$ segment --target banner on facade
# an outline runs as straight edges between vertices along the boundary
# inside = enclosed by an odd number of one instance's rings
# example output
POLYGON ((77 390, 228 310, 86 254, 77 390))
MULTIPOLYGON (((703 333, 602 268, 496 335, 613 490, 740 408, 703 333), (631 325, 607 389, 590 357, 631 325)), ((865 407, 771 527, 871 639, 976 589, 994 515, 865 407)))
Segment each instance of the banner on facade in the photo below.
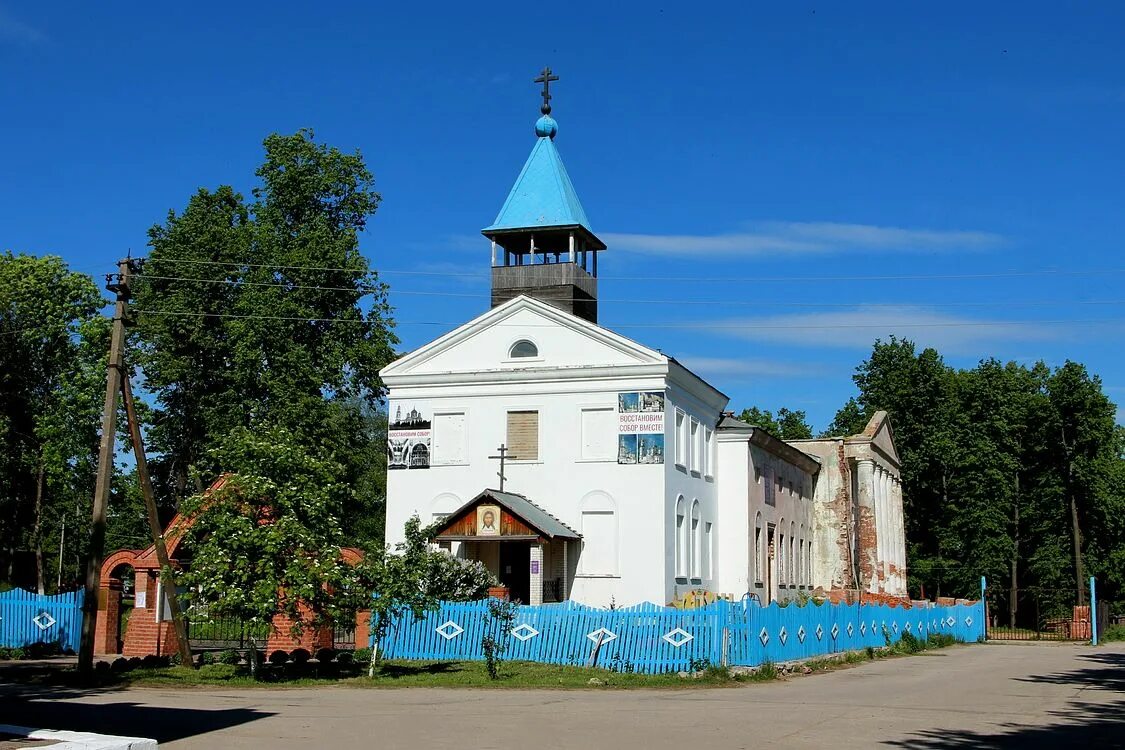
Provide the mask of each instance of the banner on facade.
POLYGON ((664 424, 665 398, 663 392, 625 392, 618 394, 618 441, 619 447, 618 464, 664 464, 664 424))
POLYGON ((392 414, 388 428, 388 469, 428 469, 430 465, 432 426, 432 412, 428 404, 423 402, 397 402, 391 404, 390 410, 392 414))

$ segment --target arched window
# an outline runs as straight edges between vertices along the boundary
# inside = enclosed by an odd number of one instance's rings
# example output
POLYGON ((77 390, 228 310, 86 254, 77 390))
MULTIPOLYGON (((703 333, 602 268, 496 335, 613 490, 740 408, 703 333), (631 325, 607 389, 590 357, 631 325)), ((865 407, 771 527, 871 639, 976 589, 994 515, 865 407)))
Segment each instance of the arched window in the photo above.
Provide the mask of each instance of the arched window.
POLYGON ((800 532, 796 549, 796 563, 798 571, 798 585, 805 585, 807 575, 804 562, 805 556, 804 550, 805 546, 805 524, 800 525, 800 532))
POLYGON ((702 527, 700 511, 700 505, 698 500, 693 500, 691 514, 691 578, 700 580, 702 572, 702 554, 703 550, 702 535, 702 527))
POLYGON ((796 533, 797 529, 795 522, 791 522, 790 527, 790 532, 788 552, 788 565, 791 579, 789 584, 794 585, 799 584, 799 572, 796 565, 795 554, 796 533))
POLYGON ((580 503, 582 544, 582 551, 579 561, 579 571, 584 575, 616 575, 618 571, 618 533, 614 501, 608 494, 599 491, 588 494, 580 503))
POLYGON ((534 343, 528 340, 521 340, 513 344, 509 353, 509 357, 513 359, 518 358, 533 358, 538 357, 538 348, 534 343))
POLYGON ((765 553, 765 541, 762 514, 758 512, 755 519, 754 534, 754 563, 755 567, 754 571, 753 580, 749 583, 765 583, 764 573, 766 568, 765 553))
POLYGON ((785 585, 787 582, 786 577, 787 573, 786 556, 786 529, 784 519, 781 519, 777 526, 777 538, 773 556, 776 563, 777 571, 777 581, 779 585, 785 585))
POLYGON ((684 501, 683 496, 679 496, 676 501, 675 518, 676 522, 675 529, 675 572, 677 577, 682 578, 687 578, 685 544, 686 532, 687 534, 684 501))

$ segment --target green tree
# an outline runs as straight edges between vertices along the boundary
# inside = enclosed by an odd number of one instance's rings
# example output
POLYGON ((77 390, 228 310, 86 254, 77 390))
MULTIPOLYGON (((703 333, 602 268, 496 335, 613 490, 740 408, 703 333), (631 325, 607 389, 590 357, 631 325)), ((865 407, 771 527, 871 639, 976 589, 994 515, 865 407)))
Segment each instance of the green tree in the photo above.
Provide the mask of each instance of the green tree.
POLYGON ((52 256, 37 257, 7 253, 0 257, 0 406, 0 478, 5 488, 0 498, 0 537, 9 551, 8 580, 12 577, 11 559, 16 548, 30 549, 34 553, 37 589, 42 593, 48 589, 48 569, 57 567, 61 579, 60 555, 67 557, 67 539, 62 535, 64 518, 71 518, 70 546, 77 544, 78 511, 87 507, 96 456, 97 431, 105 379, 105 361, 109 322, 98 312, 105 302, 90 277, 70 271, 60 258, 52 256))
POLYGON ((776 416, 769 410, 763 410, 755 406, 742 411, 738 419, 744 422, 760 427, 780 439, 785 440, 791 440, 811 438, 813 434, 811 427, 808 425, 806 413, 800 410, 790 410, 784 406, 779 409, 776 416))
POLYGON ((390 626, 399 618, 409 614, 416 618, 437 607, 441 601, 468 601, 482 598, 495 580, 481 562, 455 558, 433 547, 435 526, 423 527, 415 514, 404 525, 404 541, 396 544, 393 550, 380 550, 365 557, 364 573, 368 586, 375 594, 372 604, 371 630, 376 646, 375 658, 379 656, 378 647, 390 626))
POLYGON ((1085 602, 1087 594, 1084 529, 1088 529, 1104 504, 1107 482, 1115 449, 1115 408, 1103 392, 1100 378, 1090 375, 1083 365, 1068 361, 1051 375, 1047 382, 1047 390, 1053 414, 1047 430, 1055 439, 1057 463, 1063 487, 1070 529, 1076 591, 1079 604, 1085 602))
MULTIPOLYGON (((394 358, 392 326, 385 288, 359 251, 358 238, 381 200, 361 154, 347 154, 316 142, 309 130, 292 135, 272 135, 265 140, 265 160, 256 173, 260 181, 249 203, 230 186, 196 192, 182 213, 170 212, 165 222, 150 229, 151 252, 137 283, 136 302, 139 324, 133 334, 147 389, 155 396, 155 412, 149 432, 154 453, 153 467, 165 505, 171 508, 190 490, 189 477, 212 480, 220 469, 207 451, 235 429, 262 422, 285 427, 307 446, 326 447, 359 490, 342 512, 357 518, 354 508, 381 508, 382 482, 375 477, 383 434, 377 411, 383 391, 377 370, 394 358)), ((360 528, 362 534, 376 534, 377 524, 360 528)))
POLYGON ((211 452, 210 459, 223 468, 225 479, 219 486, 185 499, 181 509, 191 524, 185 524, 183 546, 193 562, 178 578, 190 593, 190 603, 213 617, 226 617, 252 623, 270 624, 278 613, 288 616, 297 630, 350 621, 370 597, 359 568, 344 561, 341 551, 347 540, 339 520, 351 490, 339 480, 343 468, 330 459, 312 453, 286 429, 275 427, 253 429, 237 428, 211 452))

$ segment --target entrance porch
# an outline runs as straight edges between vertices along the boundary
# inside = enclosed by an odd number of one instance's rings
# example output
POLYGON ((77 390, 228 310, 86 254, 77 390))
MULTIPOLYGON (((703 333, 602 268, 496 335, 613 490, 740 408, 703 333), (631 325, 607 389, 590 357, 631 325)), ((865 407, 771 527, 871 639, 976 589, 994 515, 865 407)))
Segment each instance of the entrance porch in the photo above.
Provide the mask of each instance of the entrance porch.
POLYGON ((580 535, 523 496, 496 490, 486 490, 446 518, 439 528, 436 538, 439 543, 448 543, 451 551, 459 557, 481 561, 508 592, 510 600, 533 605, 564 601, 568 598, 572 579, 570 571, 573 549, 570 543, 580 541, 580 535))

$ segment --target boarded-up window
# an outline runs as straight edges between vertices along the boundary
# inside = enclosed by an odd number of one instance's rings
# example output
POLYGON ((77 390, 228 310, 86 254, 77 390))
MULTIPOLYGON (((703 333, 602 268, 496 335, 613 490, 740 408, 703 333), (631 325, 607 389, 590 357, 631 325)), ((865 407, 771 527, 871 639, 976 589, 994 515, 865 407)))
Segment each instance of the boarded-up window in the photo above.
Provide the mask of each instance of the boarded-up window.
POLYGON ((582 511, 581 518, 582 550, 580 561, 581 572, 586 575, 613 575, 617 573, 617 547, 615 514, 611 511, 599 511, 582 511))
POLYGON ((507 413, 507 455, 514 460, 538 460, 539 415, 538 411, 513 411, 507 413))
POLYGON ((432 436, 433 443, 432 464, 461 464, 466 462, 466 453, 465 414, 461 412, 439 413, 435 412, 433 418, 432 436))
POLYGON ((611 460, 615 458, 616 452, 617 431, 615 422, 616 414, 612 406, 603 408, 587 408, 581 410, 581 458, 588 460, 611 460))
POLYGON ((615 421, 616 415, 612 407, 582 409, 582 458, 590 460, 604 459, 611 460, 615 457, 618 438, 615 421))

